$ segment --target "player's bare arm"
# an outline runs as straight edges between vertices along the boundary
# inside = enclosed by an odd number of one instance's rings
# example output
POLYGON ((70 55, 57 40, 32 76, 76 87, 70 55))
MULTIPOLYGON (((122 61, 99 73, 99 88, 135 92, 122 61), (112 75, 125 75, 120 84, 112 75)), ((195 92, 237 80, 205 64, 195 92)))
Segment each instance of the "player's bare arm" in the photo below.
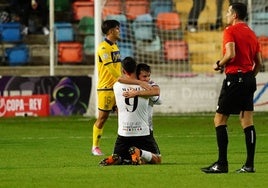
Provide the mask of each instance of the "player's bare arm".
POLYGON ((146 90, 151 90, 152 88, 148 83, 148 82, 135 79, 132 79, 122 76, 118 78, 118 80, 120 83, 131 84, 135 85, 139 85, 146 90))
POLYGON ((254 60, 255 64, 253 71, 255 76, 257 75, 260 70, 262 66, 262 59, 260 51, 259 54, 258 52, 254 60))
POLYGON ((147 97, 150 96, 159 96, 160 94, 160 88, 157 86, 151 86, 151 89, 149 90, 130 90, 123 93, 123 96, 127 98, 131 98, 137 96, 147 97))

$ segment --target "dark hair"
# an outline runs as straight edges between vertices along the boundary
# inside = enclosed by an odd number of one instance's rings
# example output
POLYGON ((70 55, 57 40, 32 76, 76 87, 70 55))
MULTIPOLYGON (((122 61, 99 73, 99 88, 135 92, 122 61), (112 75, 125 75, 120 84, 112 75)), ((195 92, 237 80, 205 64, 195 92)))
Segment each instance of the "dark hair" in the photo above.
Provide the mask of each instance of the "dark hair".
POLYGON ((148 65, 144 63, 140 63, 137 65, 136 72, 137 77, 138 77, 141 71, 151 72, 151 67, 148 65))
POLYGON ((136 61, 131 57, 125 57, 122 61, 122 68, 128 73, 135 73, 136 69, 136 61))
POLYGON ((231 3, 230 6, 232 6, 232 8, 237 15, 238 17, 238 19, 243 20, 247 17, 247 7, 244 3, 236 2, 235 3, 231 3))
POLYGON ((116 20, 106 20, 104 21, 103 22, 101 27, 103 34, 104 34, 106 35, 110 29, 115 28, 118 26, 119 27, 120 27, 120 23, 116 20))

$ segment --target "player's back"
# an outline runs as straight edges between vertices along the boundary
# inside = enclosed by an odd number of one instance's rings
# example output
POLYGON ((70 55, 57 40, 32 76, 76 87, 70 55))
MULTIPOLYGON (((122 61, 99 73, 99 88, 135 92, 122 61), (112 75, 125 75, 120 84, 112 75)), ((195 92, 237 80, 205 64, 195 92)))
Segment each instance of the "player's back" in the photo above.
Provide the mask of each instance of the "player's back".
POLYGON ((123 96, 123 92, 131 89, 142 90, 141 86, 135 85, 124 84, 117 82, 116 82, 113 87, 115 95, 116 102, 118 110, 118 134, 122 136, 140 136, 149 135, 150 131, 149 130, 149 121, 148 106, 149 100, 148 98, 138 97, 130 98, 126 98, 123 96))

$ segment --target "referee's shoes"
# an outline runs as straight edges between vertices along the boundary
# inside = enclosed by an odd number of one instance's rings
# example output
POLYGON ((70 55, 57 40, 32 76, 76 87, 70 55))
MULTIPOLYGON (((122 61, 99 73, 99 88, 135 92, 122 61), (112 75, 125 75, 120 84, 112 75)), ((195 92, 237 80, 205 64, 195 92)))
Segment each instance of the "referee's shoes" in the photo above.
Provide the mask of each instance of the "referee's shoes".
POLYGON ((255 171, 253 167, 250 167, 243 165, 242 168, 241 168, 235 171, 238 173, 254 173, 255 171))
POLYGON ((224 165, 222 164, 218 164, 220 163, 216 162, 211 165, 207 167, 201 168, 201 172, 202 171, 206 173, 228 173, 228 164, 224 165))
MULTIPOLYGON (((217 173, 228 173, 228 164, 224 165, 225 164, 221 164, 217 162, 216 162, 211 165, 207 167, 201 168, 202 171, 206 173, 216 174, 217 173)), ((251 167, 243 165, 240 169, 236 170, 236 173, 254 173, 255 171, 253 167, 251 167)))

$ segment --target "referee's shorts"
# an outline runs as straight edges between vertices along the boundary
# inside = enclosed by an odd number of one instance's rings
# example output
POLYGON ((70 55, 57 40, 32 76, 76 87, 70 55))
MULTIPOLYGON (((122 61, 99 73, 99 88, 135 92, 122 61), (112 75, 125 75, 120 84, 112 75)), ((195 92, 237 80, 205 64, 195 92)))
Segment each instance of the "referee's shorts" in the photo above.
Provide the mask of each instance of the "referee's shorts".
POLYGON ((216 112, 223 114, 229 115, 230 114, 238 114, 242 111, 252 111, 254 110, 254 106, 253 101, 254 93, 256 90, 256 79, 252 71, 248 73, 227 74, 225 80, 224 78, 220 94, 218 101, 218 104, 216 112))

